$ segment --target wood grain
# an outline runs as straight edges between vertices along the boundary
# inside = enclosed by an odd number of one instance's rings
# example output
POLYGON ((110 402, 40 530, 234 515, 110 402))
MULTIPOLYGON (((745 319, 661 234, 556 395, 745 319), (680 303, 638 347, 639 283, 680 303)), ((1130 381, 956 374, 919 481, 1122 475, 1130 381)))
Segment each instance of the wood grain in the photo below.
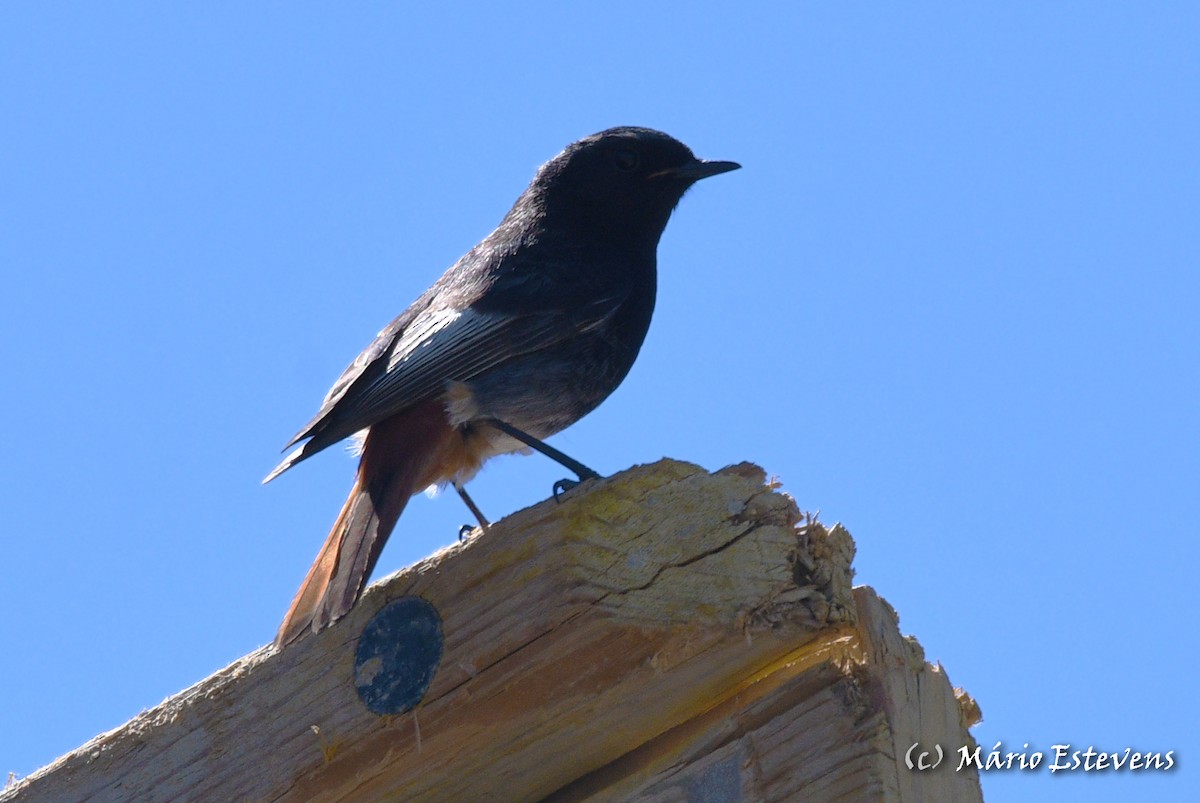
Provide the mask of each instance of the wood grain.
POLYGON ((281 650, 262 648, 0 793, 0 800, 593 800, 980 799, 974 774, 912 773, 903 764, 903 751, 913 739, 963 743, 969 723, 942 670, 926 664, 916 643, 900 637, 894 614, 870 589, 851 589, 853 543, 846 530, 806 520, 792 499, 766 483, 762 470, 745 463, 710 474, 697 466, 666 460, 581 486, 559 503, 550 500, 514 514, 467 542, 449 547, 373 585, 356 608, 334 626, 281 650), (352 677, 358 633, 383 604, 406 595, 419 595, 439 610, 445 639, 442 661, 424 699, 414 711, 393 718, 374 715, 358 700, 352 677))

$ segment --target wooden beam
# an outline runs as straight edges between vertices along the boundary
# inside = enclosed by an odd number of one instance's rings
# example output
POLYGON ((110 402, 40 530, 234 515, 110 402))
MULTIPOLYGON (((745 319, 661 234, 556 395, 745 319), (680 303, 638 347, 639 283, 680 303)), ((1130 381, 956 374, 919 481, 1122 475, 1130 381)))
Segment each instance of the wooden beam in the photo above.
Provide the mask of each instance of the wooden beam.
POLYGON ((940 668, 927 665, 914 641, 901 638, 893 611, 869 589, 851 590, 852 539, 844 529, 813 523, 755 467, 745 463, 711 474, 693 465, 666 460, 627 471, 516 513, 465 543, 448 547, 374 585, 347 618, 282 650, 262 648, 0 793, 0 801, 21 800, 612 800, 773 800, 789 798, 980 799, 974 773, 913 773, 903 763, 911 742, 967 744, 970 719, 940 668), (404 696, 393 694, 418 653, 431 655, 431 681, 416 707, 406 713, 378 715, 404 696), (417 627, 407 611, 393 640, 388 617, 409 602, 432 617, 417 627))

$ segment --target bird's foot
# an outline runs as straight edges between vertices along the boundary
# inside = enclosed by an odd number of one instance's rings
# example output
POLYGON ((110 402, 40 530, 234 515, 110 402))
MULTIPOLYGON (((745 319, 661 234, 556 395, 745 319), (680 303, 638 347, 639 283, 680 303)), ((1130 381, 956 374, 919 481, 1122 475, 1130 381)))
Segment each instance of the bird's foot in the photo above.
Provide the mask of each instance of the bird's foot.
POLYGON ((601 476, 596 472, 585 468, 585 471, 579 472, 579 479, 575 480, 571 479, 562 479, 554 483, 552 490, 553 496, 556 501, 561 503, 563 494, 567 493, 575 488, 585 481, 595 479, 601 479, 601 476))

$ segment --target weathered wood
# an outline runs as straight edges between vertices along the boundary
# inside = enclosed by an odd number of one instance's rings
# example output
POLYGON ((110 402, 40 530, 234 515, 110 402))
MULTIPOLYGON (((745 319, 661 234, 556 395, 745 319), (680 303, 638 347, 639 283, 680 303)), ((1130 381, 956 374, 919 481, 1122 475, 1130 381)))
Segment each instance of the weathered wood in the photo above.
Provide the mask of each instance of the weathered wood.
POLYGON ((704 712, 552 795, 550 801, 613 800, 664 801, 770 801, 799 800, 976 801, 982 799, 976 771, 956 772, 957 760, 949 749, 937 770, 913 773, 904 762, 911 745, 974 745, 966 731, 979 714, 971 699, 951 688, 943 670, 926 663, 916 641, 900 637, 895 612, 868 587, 854 589, 858 625, 837 627, 779 659, 704 712))
POLYGON ((639 467, 512 515, 467 543, 451 546, 371 587, 358 607, 335 626, 284 649, 263 648, 0 793, 0 800, 538 800, 645 800, 979 799, 977 777, 952 773, 912 773, 902 764, 912 741, 964 744, 968 724, 943 672, 925 663, 915 642, 900 637, 893 612, 868 589, 851 590, 852 541, 846 531, 803 520, 792 499, 765 484, 761 469, 745 464, 710 474, 694 465, 666 461, 639 467), (389 600, 416 594, 438 609, 445 638, 443 658, 423 701, 410 713, 385 718, 368 712, 354 689, 354 651, 361 629, 389 600))

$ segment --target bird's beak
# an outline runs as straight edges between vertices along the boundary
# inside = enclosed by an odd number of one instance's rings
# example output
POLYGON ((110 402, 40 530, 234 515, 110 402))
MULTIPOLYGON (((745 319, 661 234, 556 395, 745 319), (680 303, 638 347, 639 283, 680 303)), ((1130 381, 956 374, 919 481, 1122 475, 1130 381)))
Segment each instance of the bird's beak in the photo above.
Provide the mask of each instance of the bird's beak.
POLYGON ((663 176, 683 179, 689 181, 696 181, 741 168, 739 163, 728 161, 718 161, 696 160, 684 165, 666 169, 651 174, 649 178, 655 178, 663 176))

